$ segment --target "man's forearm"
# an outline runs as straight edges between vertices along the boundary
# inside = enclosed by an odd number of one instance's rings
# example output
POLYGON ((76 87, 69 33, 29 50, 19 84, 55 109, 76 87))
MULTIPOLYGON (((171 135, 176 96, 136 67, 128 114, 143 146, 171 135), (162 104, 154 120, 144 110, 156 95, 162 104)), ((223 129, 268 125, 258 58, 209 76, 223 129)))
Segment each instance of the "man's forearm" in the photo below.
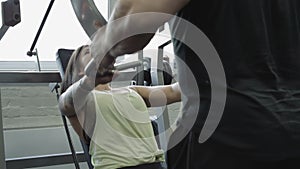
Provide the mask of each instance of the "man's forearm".
POLYGON ((102 58, 108 54, 115 57, 125 54, 132 53, 142 49, 146 46, 151 39, 155 33, 158 27, 162 25, 171 18, 173 14, 174 14, 186 4, 189 0, 119 0, 116 4, 112 14, 112 16, 109 20, 107 25, 99 29, 94 38, 91 45, 91 50, 93 57, 98 57, 102 58))

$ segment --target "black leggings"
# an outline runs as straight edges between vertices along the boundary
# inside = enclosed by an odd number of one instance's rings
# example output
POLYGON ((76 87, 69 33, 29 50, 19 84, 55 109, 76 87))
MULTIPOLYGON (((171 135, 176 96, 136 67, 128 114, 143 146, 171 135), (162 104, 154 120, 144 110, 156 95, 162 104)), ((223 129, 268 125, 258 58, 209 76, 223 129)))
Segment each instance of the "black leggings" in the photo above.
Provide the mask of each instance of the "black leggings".
POLYGON ((163 169, 163 168, 160 162, 158 162, 154 163, 142 164, 137 166, 125 167, 119 169, 163 169))

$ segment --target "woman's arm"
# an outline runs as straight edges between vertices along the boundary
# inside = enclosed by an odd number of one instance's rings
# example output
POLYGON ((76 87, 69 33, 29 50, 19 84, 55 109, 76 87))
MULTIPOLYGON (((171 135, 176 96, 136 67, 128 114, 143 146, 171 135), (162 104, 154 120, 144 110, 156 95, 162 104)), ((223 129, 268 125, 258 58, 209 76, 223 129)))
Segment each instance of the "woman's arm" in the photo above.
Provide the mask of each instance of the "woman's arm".
POLYGON ((82 140, 83 138, 84 140, 83 129, 82 125, 83 126, 85 119, 85 113, 86 115, 85 108, 86 102, 90 100, 87 97, 90 92, 93 88, 90 84, 91 84, 89 80, 85 77, 83 78, 72 85, 63 93, 62 94, 59 99, 59 108, 62 114, 66 116, 70 122, 73 128, 82 140))
POLYGON ((63 93, 62 94, 59 99, 59 108, 62 114, 68 117, 76 116, 84 107, 84 106, 86 103, 86 98, 87 96, 94 88, 89 77, 84 76, 84 77, 80 79, 80 80, 73 84, 63 93))
POLYGON ((172 103, 181 101, 181 94, 180 87, 178 83, 175 83, 170 85, 154 86, 148 87, 150 86, 133 86, 129 87, 131 88, 137 92, 144 100, 147 106, 149 107, 153 107, 164 106, 172 103))

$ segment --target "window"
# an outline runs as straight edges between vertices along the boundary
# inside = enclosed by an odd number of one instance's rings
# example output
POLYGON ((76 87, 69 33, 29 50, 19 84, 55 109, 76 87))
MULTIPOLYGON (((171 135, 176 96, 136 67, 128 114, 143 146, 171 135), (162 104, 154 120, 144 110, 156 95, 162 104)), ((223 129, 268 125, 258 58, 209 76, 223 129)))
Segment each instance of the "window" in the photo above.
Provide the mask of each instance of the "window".
MULTIPOLYGON (((76 16, 73 10, 71 2, 66 0, 58 0, 60 1, 55 1, 45 24, 36 45, 38 51, 39 59, 42 61, 54 61, 56 52, 60 48, 67 48, 74 49, 81 45, 89 42, 89 38, 84 31, 76 17, 76 16)), ((37 58, 27 56, 27 51, 29 51, 43 18, 50 2, 51 1, 31 0, 27 0, 25 1, 20 1, 21 18, 21 22, 14 27, 10 27, 0 42, 0 61, 33 61, 37 58)), ((107 17, 107 1, 97 1, 95 3, 105 17, 107 17)))

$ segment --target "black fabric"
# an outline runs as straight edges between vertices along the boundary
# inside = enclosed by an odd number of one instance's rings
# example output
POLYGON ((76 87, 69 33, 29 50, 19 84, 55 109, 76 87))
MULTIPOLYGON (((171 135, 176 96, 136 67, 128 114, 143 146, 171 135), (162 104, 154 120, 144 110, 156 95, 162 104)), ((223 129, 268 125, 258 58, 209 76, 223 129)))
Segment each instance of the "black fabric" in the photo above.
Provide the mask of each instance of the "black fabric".
POLYGON ((74 51, 75 50, 69 49, 59 49, 57 52, 56 57, 56 61, 59 71, 61 75, 61 77, 64 77, 64 73, 67 67, 69 60, 71 56, 74 51))
MULTIPOLYGON (((221 121, 213 136, 206 142, 224 145, 254 159, 281 160, 300 157, 300 32, 300 0, 193 0, 177 15, 196 25, 210 40, 216 49, 224 66, 227 82, 227 97, 225 110, 221 121)), ((205 67, 197 55, 187 46, 173 38, 175 54, 189 66, 197 79, 200 92, 200 109, 197 121, 192 130, 200 133, 210 105, 210 83, 205 67)), ((173 22, 170 27, 173 34, 179 33, 178 27, 182 26, 180 22, 173 22)), ((186 27, 185 38, 193 37, 186 27)), ((171 151, 175 155, 182 149, 177 151, 171 151)))
POLYGON ((300 157, 279 160, 259 159, 254 159, 231 148, 225 145, 211 142, 207 142, 203 144, 199 144, 198 141, 199 134, 191 132, 182 142, 175 147, 168 151, 168 169, 293 169, 300 168, 300 157))

